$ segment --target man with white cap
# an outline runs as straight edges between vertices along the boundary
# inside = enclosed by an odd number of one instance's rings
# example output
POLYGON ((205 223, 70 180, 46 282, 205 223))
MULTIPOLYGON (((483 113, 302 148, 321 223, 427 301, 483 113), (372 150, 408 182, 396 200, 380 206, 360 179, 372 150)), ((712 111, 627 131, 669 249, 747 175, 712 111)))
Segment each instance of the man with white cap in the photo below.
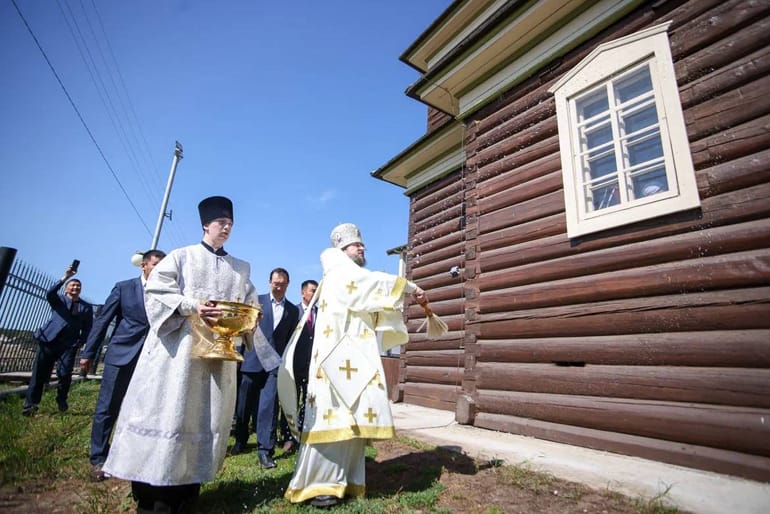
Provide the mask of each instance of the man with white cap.
MULTIPOLYGON (((215 196, 204 199, 198 206, 204 237, 200 243, 174 250, 158 263, 148 278, 146 286, 146 308, 150 329, 124 400, 108 457, 102 469, 108 475, 132 481, 132 491, 138 503, 137 513, 161 512, 182 513, 198 496, 201 483, 213 479, 224 461, 236 398, 236 361, 198 359, 195 348, 213 343, 214 333, 208 328, 222 313, 215 301, 257 302, 257 293, 250 279, 250 264, 229 255, 223 248, 231 233, 233 222, 233 203, 225 197, 215 196)), ((246 338, 251 342, 252 334, 246 334, 246 338)))
POLYGON ((309 371, 303 425, 297 428, 301 443, 295 471, 284 496, 293 503, 307 502, 318 507, 330 507, 346 496, 363 496, 365 491, 365 447, 369 439, 386 439, 394 437, 395 432, 380 354, 386 350, 407 342, 408 336, 402 313, 405 298, 409 293, 419 302, 426 301, 425 292, 414 283, 396 275, 365 270, 365 249, 359 229, 351 223, 344 223, 334 228, 331 234, 332 248, 326 249, 321 255, 323 278, 313 299, 287 347, 279 374, 279 396, 289 424, 296 423, 298 408, 291 364, 298 337, 313 305, 317 306, 314 341, 309 371))

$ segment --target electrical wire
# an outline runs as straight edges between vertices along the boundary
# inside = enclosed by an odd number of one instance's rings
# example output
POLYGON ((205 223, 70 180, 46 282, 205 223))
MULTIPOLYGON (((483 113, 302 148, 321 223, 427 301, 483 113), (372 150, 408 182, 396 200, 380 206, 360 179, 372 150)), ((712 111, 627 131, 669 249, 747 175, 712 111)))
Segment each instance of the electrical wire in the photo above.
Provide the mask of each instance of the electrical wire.
POLYGON ((121 182, 85 120, 57 72, 31 27, 21 11, 15 0, 11 0, 13 5, 26 28, 53 74, 76 114, 113 178, 116 182, 142 224, 146 230, 148 234, 152 236, 152 232, 121 182))

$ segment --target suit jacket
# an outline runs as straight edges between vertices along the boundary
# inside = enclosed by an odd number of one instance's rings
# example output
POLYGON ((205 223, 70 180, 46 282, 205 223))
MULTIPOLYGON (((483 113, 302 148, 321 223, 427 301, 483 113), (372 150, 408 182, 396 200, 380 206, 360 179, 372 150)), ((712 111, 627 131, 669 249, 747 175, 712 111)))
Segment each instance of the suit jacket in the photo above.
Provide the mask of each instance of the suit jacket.
POLYGON ((144 297, 144 289, 140 277, 116 283, 95 322, 80 358, 94 359, 97 355, 111 322, 115 319, 116 325, 111 337, 104 361, 108 365, 123 366, 129 364, 140 352, 149 329, 149 323, 146 315, 144 297))
MULTIPOLYGON (((259 323, 259 328, 265 336, 272 347, 276 350, 279 355, 282 355, 291 335, 295 328, 299 320, 299 311, 298 307, 285 299, 283 315, 280 321, 273 330, 274 323, 272 306, 270 294, 258 295, 259 302, 262 307, 263 316, 259 323)), ((258 372, 264 370, 254 350, 245 350, 243 355, 245 359, 241 366, 241 372, 258 372)))
MULTIPOLYGON (((303 327, 302 331, 297 340, 295 350, 293 363, 295 376, 300 377, 307 377, 312 353, 315 324, 312 328, 306 323, 303 327)), ((317 306, 313 305, 313 318, 314 324, 317 317, 317 306)), ((300 319, 304 314, 305 308, 301 303, 299 307, 300 313, 300 319)))
POLYGON ((70 347, 80 347, 85 343, 93 322, 93 310, 92 305, 81 298, 78 302, 77 313, 72 313, 72 300, 64 294, 59 294, 58 291, 65 281, 58 281, 47 291, 46 298, 52 309, 51 318, 32 335, 40 343, 55 343, 70 347))

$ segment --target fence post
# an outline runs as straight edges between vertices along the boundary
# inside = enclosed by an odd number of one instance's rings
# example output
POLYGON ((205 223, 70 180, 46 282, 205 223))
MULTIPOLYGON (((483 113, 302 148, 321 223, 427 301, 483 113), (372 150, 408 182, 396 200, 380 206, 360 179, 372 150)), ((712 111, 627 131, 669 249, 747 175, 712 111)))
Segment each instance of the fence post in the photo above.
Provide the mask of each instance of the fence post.
POLYGON ((0 293, 1 295, 5 285, 17 252, 16 248, 4 247, 0 247, 0 293))

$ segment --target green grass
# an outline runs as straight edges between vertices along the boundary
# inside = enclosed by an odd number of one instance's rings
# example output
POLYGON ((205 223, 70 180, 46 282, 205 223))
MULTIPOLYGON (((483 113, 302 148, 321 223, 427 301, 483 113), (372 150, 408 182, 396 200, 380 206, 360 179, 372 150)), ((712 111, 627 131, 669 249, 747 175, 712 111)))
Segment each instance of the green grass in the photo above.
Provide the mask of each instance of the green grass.
MULTIPOLYGON (((99 386, 98 380, 73 384, 69 398, 70 410, 64 414, 59 413, 51 390, 46 391, 37 414, 30 418, 21 416, 22 400, 21 396, 9 395, 0 401, 0 486, 24 489, 30 484, 50 483, 55 488, 55 484, 70 481, 82 481, 75 511, 90 514, 113 512, 129 512, 134 505, 127 488, 104 486, 121 482, 114 480, 96 484, 89 479, 90 465, 88 459, 92 416, 99 386)), ((277 451, 275 470, 262 470, 257 464, 252 438, 251 451, 237 456, 228 456, 216 480, 203 485, 199 502, 199 512, 234 513, 318 513, 319 509, 306 505, 290 503, 282 497, 294 470, 296 455, 286 456, 277 451)), ((333 511, 349 513, 441 513, 434 508, 443 489, 434 469, 423 472, 427 478, 417 490, 395 492, 388 496, 349 500, 333 511)), ((368 460, 376 458, 376 449, 368 447, 365 454, 368 460)), ((405 471, 395 464, 391 472, 397 473, 405 471)), ((424 475, 416 471, 417 480, 424 475)))

